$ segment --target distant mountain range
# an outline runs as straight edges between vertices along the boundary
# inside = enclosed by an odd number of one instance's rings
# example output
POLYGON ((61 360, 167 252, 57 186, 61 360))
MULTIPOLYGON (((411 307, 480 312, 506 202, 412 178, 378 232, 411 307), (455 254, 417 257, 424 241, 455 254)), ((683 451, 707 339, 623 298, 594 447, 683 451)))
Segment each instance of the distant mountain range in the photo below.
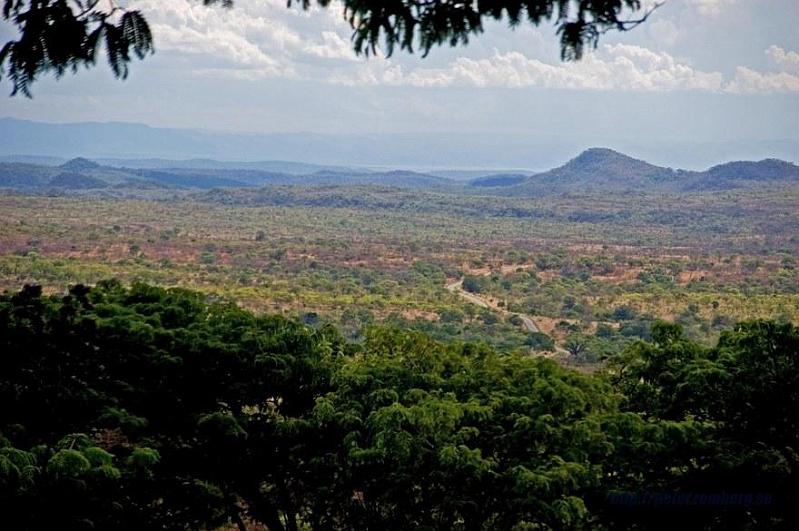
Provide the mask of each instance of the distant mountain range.
POLYGON ((260 161, 302 161, 321 168, 274 166, 264 167, 258 162, 248 168, 289 173, 308 173, 325 169, 346 169, 356 166, 411 169, 426 168, 499 168, 497 161, 509 160, 508 167, 524 168, 548 166, 553 160, 560 160, 576 148, 563 146, 562 141, 541 139, 534 143, 517 135, 503 135, 471 133, 441 135, 434 133, 326 134, 304 132, 272 133, 247 133, 153 127, 143 124, 114 122, 48 123, 0 117, 0 157, 11 156, 18 162, 39 162, 31 154, 67 160, 81 155, 108 165, 132 167, 133 163, 152 168, 175 167, 168 159, 190 160, 193 168, 223 169, 229 160, 260 161))
POLYGON ((196 167, 170 167, 165 163, 156 164, 150 159, 140 164, 128 160, 128 166, 113 166, 82 158, 75 158, 57 165, 39 164, 28 162, 0 162, 0 187, 24 190, 85 190, 111 188, 160 188, 183 189, 248 188, 281 185, 313 186, 370 185, 470 194, 530 197, 567 193, 645 191, 682 192, 728 190, 773 184, 799 184, 799 166, 775 158, 756 162, 740 161, 717 165, 705 171, 677 170, 654 165, 606 148, 591 148, 559 167, 538 174, 500 173, 481 175, 466 182, 433 174, 400 170, 370 171, 362 169, 326 168, 300 163, 279 163, 294 172, 269 171, 269 163, 246 163, 238 169, 229 164, 205 159, 196 167), (295 173, 305 168, 308 173, 295 173))
POLYGON ((734 140, 702 141, 667 138, 642 138, 623 131, 616 135, 589 133, 564 136, 553 135, 541 124, 533 125, 530 132, 465 131, 444 133, 426 130, 424 123, 417 132, 344 134, 302 132, 250 133, 156 127, 138 123, 104 122, 48 123, 0 116, 0 161, 56 165, 78 156, 85 157, 107 166, 156 169, 182 167, 209 169, 253 169, 293 174, 305 174, 327 170, 348 170, 359 168, 413 170, 461 180, 482 176, 470 171, 489 168, 491 173, 521 173, 546 170, 591 146, 602 145, 657 164, 698 170, 726 160, 757 160, 774 157, 799 163, 799 138, 774 139, 742 138, 738 134, 734 140), (268 161, 242 163, 229 161, 268 161))
POLYGON ((406 188, 445 189, 455 186, 457 181, 434 175, 396 170, 381 172, 341 168, 319 170, 319 166, 299 163, 280 163, 288 169, 296 170, 303 167, 315 171, 305 174, 298 174, 258 169, 239 168, 233 169, 226 163, 212 164, 216 161, 204 161, 205 168, 133 167, 108 166, 85 158, 75 158, 58 165, 35 164, 28 162, 0 162, 0 188, 9 188, 25 190, 58 189, 69 189, 78 190, 109 188, 145 188, 150 189, 154 187, 196 189, 254 187, 273 185, 321 186, 326 185, 376 185, 406 188))

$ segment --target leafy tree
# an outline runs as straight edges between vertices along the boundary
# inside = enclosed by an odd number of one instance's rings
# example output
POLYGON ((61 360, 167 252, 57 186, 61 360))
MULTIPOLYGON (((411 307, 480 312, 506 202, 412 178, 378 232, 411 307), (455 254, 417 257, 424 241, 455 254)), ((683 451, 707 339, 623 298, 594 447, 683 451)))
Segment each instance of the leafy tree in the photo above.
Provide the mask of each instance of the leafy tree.
POLYGON ((612 319, 619 321, 624 321, 634 319, 636 315, 636 313, 634 309, 627 306, 619 306, 614 309, 612 315, 612 319))
MULTIPOLYGON (((662 452, 660 458, 683 463, 672 467, 671 477, 664 483, 670 489, 693 492, 741 492, 767 495, 768 503, 761 506, 707 507, 702 511, 683 511, 674 516, 697 525, 758 529, 791 528, 796 525, 799 463, 797 456, 799 417, 799 329, 791 324, 756 321, 741 324, 723 333, 716 347, 707 349, 686 339, 679 325, 657 323, 652 330, 653 343, 638 342, 614 361, 616 386, 626 397, 624 407, 657 423, 665 422, 679 429, 693 426, 688 447, 681 445, 662 452)), ((663 518, 660 512, 652 518, 663 518)))
POLYGON ((584 355, 588 346, 588 338, 584 335, 580 333, 573 333, 568 336, 564 345, 566 350, 574 357, 580 357, 584 355))
POLYGON ((566 372, 551 361, 521 356, 500 356, 488 350, 468 345, 446 345, 432 342, 421 335, 385 330, 369 337, 362 354, 347 363, 338 377, 336 389, 315 405, 316 423, 322 426, 326 441, 340 449, 326 452, 326 465, 335 467, 323 476, 335 478, 338 497, 316 499, 314 513, 325 517, 313 528, 340 527, 392 529, 504 529, 534 527, 562 528, 577 527, 589 518, 582 497, 601 481, 597 463, 610 448, 599 428, 602 413, 613 409, 599 382, 566 372))
MULTIPOLYGON (((12 296, 0 296, 0 349, 3 368, 0 378, 0 400, 9 407, 0 408, 0 434, 8 447, 44 455, 29 465, 42 468, 46 488, 31 491, 17 479, 31 473, 26 461, 2 462, 9 483, 17 482, 10 499, 32 499, 42 506, 54 505, 45 515, 54 521, 91 520, 99 528, 137 529, 217 526, 241 518, 242 500, 265 521, 279 521, 287 505, 259 506, 263 499, 257 487, 281 469, 268 453, 281 439, 274 435, 276 420, 296 416, 312 409, 316 398, 329 389, 329 380, 343 345, 332 329, 313 330, 277 317, 258 318, 227 303, 207 304, 200 294, 177 289, 167 290, 137 283, 128 290, 113 280, 91 289, 75 285, 65 297, 43 297, 39 287, 27 287, 12 296), (81 489, 70 487, 71 496, 63 497, 63 482, 81 481, 81 489), (246 446, 248 441, 259 446, 257 453, 246 446), (56 446, 52 456, 44 450, 56 446), (69 444, 57 442, 71 436, 69 444), (108 477, 94 480, 99 472, 108 477)), ((29 523, 15 528, 42 528, 29 523)))
POLYGON ((0 502, 4 508, 2 519, 4 527, 16 529, 42 529, 51 528, 82 529, 105 528, 132 529, 131 524, 141 521, 134 506, 143 489, 149 487, 160 458, 158 451, 140 446, 126 456, 112 454, 96 444, 86 434, 70 434, 51 446, 39 445, 27 450, 12 447, 8 441, 0 441, 0 502), (121 509, 116 500, 127 500, 127 511, 121 509))
POLYGON ((34 285, 0 297, 0 470, 2 526, 17 529, 206 529, 233 525, 244 531, 252 521, 274 531, 309 529, 538 529, 609 528, 794 529, 799 518, 796 507, 799 435, 799 329, 792 324, 761 321, 742 324, 723 332, 716 347, 700 346, 687 338, 679 324, 654 324, 650 342, 638 341, 610 361, 608 374, 580 374, 549 360, 518 353, 502 354, 478 344, 436 342, 423 334, 388 328, 371 328, 361 344, 350 344, 328 326, 315 329, 275 316, 256 316, 226 301, 209 302, 204 295, 186 290, 105 281, 92 288, 76 285, 66 295, 46 296, 34 285), (662 508, 618 506, 613 493, 660 493, 766 492, 769 504, 662 508))
MULTIPOLYGON (((353 29, 353 46, 357 53, 376 54, 380 44, 390 56, 396 47, 412 53, 416 48, 426 55, 434 46, 466 44, 471 36, 482 33, 485 20, 507 20, 512 27, 526 22, 536 26, 551 21, 557 24, 563 60, 580 59, 586 45, 595 47, 600 36, 608 30, 626 31, 646 20, 651 10, 636 19, 628 19, 626 14, 641 11, 641 0, 547 0, 472 2, 449 0, 428 1, 404 0, 394 2, 343 0, 344 15, 353 29)), ((141 59, 153 51, 153 39, 148 24, 140 12, 123 8, 115 2, 108 3, 97 0, 2 0, 2 14, 19 32, 18 38, 7 42, 0 51, 0 71, 5 70, 13 85, 13 94, 20 92, 30 97, 30 85, 42 74, 51 72, 59 77, 82 66, 93 66, 101 46, 105 49, 108 62, 116 77, 125 78, 128 73, 128 65, 134 57, 141 59)), ((230 8, 234 0, 201 0, 204 5, 218 4, 230 8)), ((314 4, 311 0, 296 2, 307 10, 314 4)), ((329 0, 317 0, 320 7, 330 6, 329 0)))
POLYGON ((463 289, 470 293, 480 293, 486 289, 487 280, 484 277, 472 275, 465 275, 463 282, 463 289))
POLYGON ((542 332, 537 332, 533 333, 530 333, 524 343, 535 350, 550 351, 554 351, 555 347, 554 340, 548 335, 542 332))
POLYGON ((599 323, 596 330, 595 335, 602 338, 612 338, 617 332, 610 326, 604 323, 599 323))

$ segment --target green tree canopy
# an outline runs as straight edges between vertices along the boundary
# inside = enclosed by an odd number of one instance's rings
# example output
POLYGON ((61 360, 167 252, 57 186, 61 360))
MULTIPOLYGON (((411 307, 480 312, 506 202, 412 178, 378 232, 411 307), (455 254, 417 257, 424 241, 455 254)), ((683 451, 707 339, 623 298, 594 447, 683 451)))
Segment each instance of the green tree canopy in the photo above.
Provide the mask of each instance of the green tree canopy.
POLYGON ((272 531, 360 529, 796 529, 799 438, 799 328, 767 321, 742 324, 723 332, 717 346, 700 346, 685 337, 679 325, 656 323, 651 342, 639 341, 610 362, 606 373, 584 374, 562 367, 552 360, 465 343, 439 343, 422 334, 390 328, 373 328, 362 343, 348 343, 332 328, 314 329, 277 316, 257 316, 229 302, 210 302, 199 292, 106 281, 93 288, 76 285, 65 295, 45 296, 37 286, 0 296, 0 518, 0 527, 12 529, 202 529, 259 524, 272 531), (764 494, 763 499, 729 505, 619 504, 646 495, 764 494))

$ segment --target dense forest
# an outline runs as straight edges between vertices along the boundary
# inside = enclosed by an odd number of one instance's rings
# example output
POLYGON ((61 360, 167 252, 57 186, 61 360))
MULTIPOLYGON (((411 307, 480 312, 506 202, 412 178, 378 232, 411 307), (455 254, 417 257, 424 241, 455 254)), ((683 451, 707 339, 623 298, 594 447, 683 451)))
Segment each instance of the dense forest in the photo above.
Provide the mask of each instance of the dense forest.
POLYGON ((194 291, 109 280, 92 288, 75 284, 67 294, 45 295, 34 285, 0 296, 0 501, 8 529, 256 529, 484 529, 796 529, 799 419, 799 328, 789 323, 746 321, 723 331, 715 345, 705 346, 686 338, 679 325, 655 321, 648 341, 638 340, 607 361, 606 369, 588 375, 562 367, 554 361, 467 342, 438 342, 419 332, 382 327, 370 329, 361 343, 349 342, 330 326, 310 326, 279 316, 259 315, 194 291))

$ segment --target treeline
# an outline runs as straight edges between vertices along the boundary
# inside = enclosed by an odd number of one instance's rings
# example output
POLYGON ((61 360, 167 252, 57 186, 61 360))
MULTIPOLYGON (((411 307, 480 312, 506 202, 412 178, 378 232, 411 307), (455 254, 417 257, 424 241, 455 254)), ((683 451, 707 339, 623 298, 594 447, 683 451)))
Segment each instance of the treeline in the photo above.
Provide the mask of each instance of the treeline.
POLYGON ((795 529, 799 522, 797 476, 799 441, 799 328, 765 321, 740 324, 724 332, 715 348, 706 348, 686 339, 678 325, 655 323, 649 342, 638 341, 610 361, 607 372, 588 376, 561 367, 550 360, 497 352, 480 345, 436 342, 424 335, 395 329, 373 329, 362 343, 349 343, 333 328, 316 329, 276 316, 259 316, 190 291, 106 281, 93 288, 77 285, 67 295, 45 296, 34 286, 0 296, 0 526, 9 529, 207 529, 261 525, 271 530, 382 529, 795 529))

